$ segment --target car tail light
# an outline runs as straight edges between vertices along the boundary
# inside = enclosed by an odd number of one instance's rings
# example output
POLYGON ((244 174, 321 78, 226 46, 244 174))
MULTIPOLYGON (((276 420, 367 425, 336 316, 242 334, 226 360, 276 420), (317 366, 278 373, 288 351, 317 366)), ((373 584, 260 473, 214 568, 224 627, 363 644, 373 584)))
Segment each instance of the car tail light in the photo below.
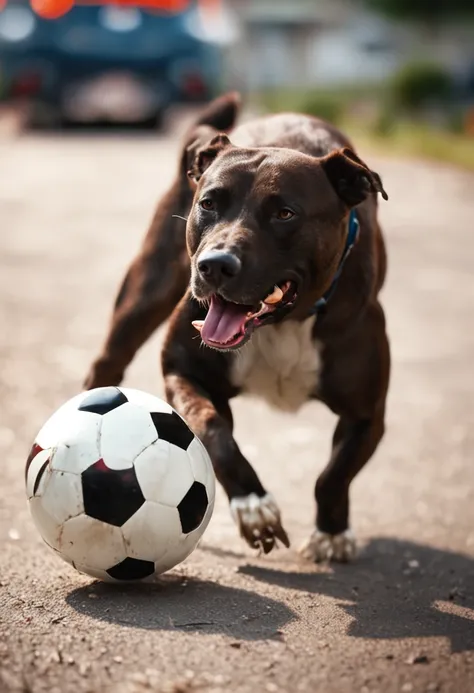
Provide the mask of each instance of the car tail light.
POLYGON ((11 90, 13 96, 29 96, 38 93, 41 87, 41 78, 39 74, 31 72, 33 73, 24 73, 15 78, 14 78, 11 90))
POLYGON ((185 95, 191 98, 196 98, 203 97, 206 92, 206 86, 204 82, 203 78, 201 74, 197 72, 193 72, 185 74, 182 78, 182 88, 185 95))

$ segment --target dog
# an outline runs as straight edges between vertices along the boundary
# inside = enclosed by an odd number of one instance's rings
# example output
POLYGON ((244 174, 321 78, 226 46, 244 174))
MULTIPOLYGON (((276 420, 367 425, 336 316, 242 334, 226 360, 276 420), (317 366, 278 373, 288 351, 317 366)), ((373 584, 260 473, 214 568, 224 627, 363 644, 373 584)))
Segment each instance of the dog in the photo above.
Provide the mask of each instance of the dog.
POLYGON ((119 384, 135 352, 164 320, 171 317, 161 359, 167 399, 206 445, 218 480, 226 493, 241 536, 252 547, 268 553, 279 543, 290 546, 279 508, 235 442, 230 399, 251 392, 283 410, 295 412, 310 399, 320 400, 339 417, 333 436, 332 453, 315 486, 316 523, 301 552, 311 561, 351 560, 357 548, 349 523, 349 493, 351 481, 372 456, 384 434, 385 403, 389 384, 390 356, 384 313, 378 298, 386 273, 386 251, 377 215, 377 194, 388 200, 380 177, 361 160, 347 137, 323 120, 295 113, 270 115, 235 126, 239 105, 239 95, 232 93, 213 101, 186 134, 175 180, 159 204, 140 253, 129 268, 116 299, 110 330, 101 355, 93 364, 84 384, 86 388, 119 384))

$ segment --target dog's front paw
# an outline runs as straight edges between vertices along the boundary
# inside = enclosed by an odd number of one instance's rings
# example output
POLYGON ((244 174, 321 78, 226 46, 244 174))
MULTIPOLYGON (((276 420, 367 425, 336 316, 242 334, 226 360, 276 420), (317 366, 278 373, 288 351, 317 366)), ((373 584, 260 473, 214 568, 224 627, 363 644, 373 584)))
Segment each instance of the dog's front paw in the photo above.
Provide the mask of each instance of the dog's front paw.
POLYGON ((316 530, 313 533, 300 549, 300 552, 303 557, 314 562, 323 562, 332 560, 342 562, 350 562, 356 555, 356 541, 352 531, 349 529, 339 534, 333 535, 316 530))
POLYGON ((263 549, 264 553, 268 553, 275 547, 277 538, 288 548, 290 544, 288 536, 282 526, 279 508, 270 494, 260 497, 253 493, 248 496, 233 498, 230 503, 231 512, 242 537, 252 548, 263 549))

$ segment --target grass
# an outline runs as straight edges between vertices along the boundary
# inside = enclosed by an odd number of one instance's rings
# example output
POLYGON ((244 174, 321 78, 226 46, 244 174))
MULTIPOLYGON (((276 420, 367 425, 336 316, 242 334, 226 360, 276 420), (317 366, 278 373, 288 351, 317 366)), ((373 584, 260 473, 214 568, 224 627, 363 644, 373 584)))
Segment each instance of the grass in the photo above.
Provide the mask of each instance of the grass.
POLYGON ((451 164, 474 172, 474 136, 459 134, 417 123, 404 122, 392 128, 387 135, 381 135, 364 128, 362 124, 355 120, 348 120, 344 125, 352 138, 362 146, 387 154, 400 155, 428 159, 451 164))
POLYGON ((342 90, 319 90, 308 94, 297 90, 280 90, 262 93, 254 96, 254 102, 267 111, 281 111, 288 110, 308 112, 328 120, 343 128, 359 146, 388 155, 406 156, 429 159, 455 165, 474 172, 474 136, 432 126, 420 120, 416 121, 393 117, 383 133, 378 130, 375 124, 384 99, 384 92, 369 86, 364 88, 349 88, 342 90))

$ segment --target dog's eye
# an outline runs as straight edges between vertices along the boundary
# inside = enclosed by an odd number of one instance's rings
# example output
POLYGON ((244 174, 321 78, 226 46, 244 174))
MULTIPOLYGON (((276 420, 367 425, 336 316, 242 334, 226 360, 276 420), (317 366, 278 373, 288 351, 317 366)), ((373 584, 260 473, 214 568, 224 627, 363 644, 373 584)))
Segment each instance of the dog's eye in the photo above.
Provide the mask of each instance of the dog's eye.
POLYGON ((277 212, 276 217, 278 220, 283 221, 287 221, 291 219, 295 216, 295 214, 291 209, 287 208, 282 208, 277 212))
POLYGON ((214 209, 215 207, 213 200, 209 198, 204 198, 204 199, 200 201, 200 207, 206 211, 210 211, 214 209))

